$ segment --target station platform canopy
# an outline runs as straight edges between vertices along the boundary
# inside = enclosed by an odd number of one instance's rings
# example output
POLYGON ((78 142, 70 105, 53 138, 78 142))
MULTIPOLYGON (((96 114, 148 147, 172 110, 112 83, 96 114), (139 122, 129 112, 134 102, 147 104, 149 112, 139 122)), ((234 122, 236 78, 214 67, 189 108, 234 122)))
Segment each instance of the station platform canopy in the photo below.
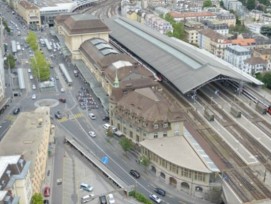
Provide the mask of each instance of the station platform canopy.
POLYGON ((105 20, 105 22, 112 32, 110 34, 110 38, 118 42, 123 46, 128 48, 135 56, 139 58, 145 63, 170 82, 181 92, 185 94, 215 80, 224 80, 222 79, 252 83, 258 85, 263 85, 263 83, 230 64, 204 50, 198 48, 175 38, 171 38, 149 28, 144 25, 134 21, 120 17, 105 20))

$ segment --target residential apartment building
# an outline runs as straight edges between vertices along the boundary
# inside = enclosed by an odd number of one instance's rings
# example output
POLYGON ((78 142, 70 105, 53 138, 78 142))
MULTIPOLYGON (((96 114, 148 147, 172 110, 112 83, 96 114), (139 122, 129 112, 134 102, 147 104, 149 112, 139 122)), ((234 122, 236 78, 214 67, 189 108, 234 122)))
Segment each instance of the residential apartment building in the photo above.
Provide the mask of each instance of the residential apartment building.
POLYGON ((109 30, 108 28, 101 20, 94 16, 87 14, 83 15, 79 14, 72 14, 70 15, 61 15, 56 17, 55 20, 55 24, 56 30, 64 39, 65 44, 69 51, 70 51, 72 59, 80 59, 79 46, 85 41, 89 39, 94 38, 96 37, 101 38, 108 42, 109 41, 109 37, 108 36, 109 30))
POLYGON ((33 193, 38 193, 41 189, 41 185, 45 177, 46 164, 48 155, 48 148, 51 129, 50 114, 50 108, 46 107, 38 107, 35 111, 31 112, 21 112, 18 116, 11 127, 7 132, 5 136, 2 140, 0 144, 0 155, 4 156, 14 154, 21 154, 26 160, 31 162, 30 169, 30 173, 33 193))
POLYGON ((203 20, 202 22, 205 26, 205 27, 217 32, 217 33, 221 33, 220 34, 225 36, 229 34, 229 28, 227 24, 225 23, 223 23, 217 20, 203 20))
POLYGON ((216 19, 216 15, 214 13, 208 12, 180 12, 173 11, 169 12, 169 14, 174 20, 178 22, 183 21, 189 21, 187 20, 197 21, 199 22, 205 19, 216 19))
POLYGON ((29 204, 31 200, 32 196, 32 186, 30 176, 30 161, 26 161, 22 155, 13 155, 9 156, 0 156, 0 203, 25 204, 29 204))
POLYGON ((260 21, 260 19, 261 19, 264 12, 262 11, 256 10, 252 10, 249 12, 249 16, 255 21, 260 21))
POLYGON ((266 61, 259 57, 252 57, 245 60, 242 67, 242 71, 252 75, 256 75, 254 74, 258 73, 262 72, 267 71, 267 61, 266 61))
POLYGON ((224 6, 227 10, 231 10, 235 11, 235 12, 240 10, 242 6, 242 3, 240 1, 236 0, 223 0, 223 4, 224 6))
POLYGON ((39 29, 41 26, 40 15, 40 11, 38 7, 32 3, 24 0, 22 0, 18 2, 16 11, 24 20, 29 27, 29 28, 34 29, 39 29))
POLYGON ((248 48, 242 47, 238 45, 231 45, 226 48, 224 54, 224 60, 237 67, 241 69, 242 69, 243 65, 245 60, 251 57, 251 52, 248 48))
POLYGON ((224 55, 224 51, 229 44, 229 43, 226 37, 208 28, 200 31, 199 30, 198 43, 199 48, 205 49, 206 50, 218 57, 222 59, 224 55))
POLYGON ((184 26, 184 30, 186 34, 187 40, 190 44, 193 44, 198 45, 198 38, 199 32, 198 34, 199 30, 200 30, 204 29, 204 25, 202 23, 195 21, 189 21, 185 22, 184 26))
POLYGON ((146 14, 145 17, 145 25, 146 25, 151 28, 161 33, 162 34, 164 34, 168 32, 173 32, 173 28, 171 24, 167 21, 153 14, 146 14))
POLYGON ((236 26, 236 18, 234 14, 227 12, 229 13, 223 12, 219 13, 218 13, 216 17, 217 20, 223 23, 226 23, 229 27, 234 26, 232 27, 236 26))

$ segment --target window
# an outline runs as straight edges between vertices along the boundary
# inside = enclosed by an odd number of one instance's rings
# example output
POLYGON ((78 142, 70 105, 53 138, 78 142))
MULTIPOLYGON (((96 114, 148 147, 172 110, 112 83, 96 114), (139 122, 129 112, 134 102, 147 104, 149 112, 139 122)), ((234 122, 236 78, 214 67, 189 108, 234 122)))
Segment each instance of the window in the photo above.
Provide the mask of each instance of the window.
POLYGON ((158 124, 154 124, 154 129, 158 129, 159 125, 158 127, 158 124))
POLYGON ((163 128, 167 128, 168 127, 168 123, 164 123, 163 126, 163 128))
POLYGON ((158 133, 154 133, 154 138, 158 138, 158 133))
POLYGON ((163 135, 163 137, 167 137, 167 132, 164 132, 163 135))
POLYGON ((130 131, 130 134, 129 134, 132 139, 133 137, 133 133, 134 132, 130 131))

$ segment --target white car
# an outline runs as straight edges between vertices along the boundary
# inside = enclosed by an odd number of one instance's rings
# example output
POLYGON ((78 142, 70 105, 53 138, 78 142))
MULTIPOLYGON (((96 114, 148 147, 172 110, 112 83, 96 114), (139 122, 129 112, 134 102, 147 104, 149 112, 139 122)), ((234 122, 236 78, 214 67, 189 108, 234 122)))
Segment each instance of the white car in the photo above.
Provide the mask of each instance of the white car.
POLYGON ((154 194, 150 194, 149 197, 150 199, 156 203, 158 203, 158 204, 162 202, 162 201, 158 196, 154 194))
POLYGON ((108 130, 111 126, 111 125, 106 123, 106 124, 103 125, 104 129, 108 130))
POLYGON ((28 77, 32 80, 33 79, 33 75, 31 75, 28 77))
POLYGON ((94 131, 89 131, 89 135, 92 137, 96 137, 96 135, 94 131))
POLYGON ((34 95, 33 93, 32 98, 34 100, 37 98, 35 93, 34 95))
POLYGON ((32 86, 33 91, 34 90, 36 89, 36 85, 34 83, 32 86))
POLYGON ((28 73, 31 73, 31 69, 28 69, 28 73))
POLYGON ((108 198, 109 204, 114 204, 115 202, 115 200, 113 194, 108 194, 108 198))
POLYGON ((65 92, 64 88, 61 88, 60 90, 62 93, 65 92))

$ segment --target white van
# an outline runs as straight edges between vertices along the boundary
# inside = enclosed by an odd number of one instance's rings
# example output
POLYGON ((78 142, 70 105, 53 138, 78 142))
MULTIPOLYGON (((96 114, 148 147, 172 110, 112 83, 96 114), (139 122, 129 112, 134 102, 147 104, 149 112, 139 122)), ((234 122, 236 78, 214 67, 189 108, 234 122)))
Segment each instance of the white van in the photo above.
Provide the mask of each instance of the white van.
POLYGON ((82 189, 88 192, 91 192, 93 189, 94 188, 90 185, 85 183, 81 183, 80 185, 80 189, 82 189))
POLYGON ((111 126, 111 125, 106 123, 106 124, 103 125, 104 129, 108 130, 111 126))
POLYGON ((93 120, 97 119, 96 118, 96 117, 93 113, 89 113, 89 117, 93 120))

